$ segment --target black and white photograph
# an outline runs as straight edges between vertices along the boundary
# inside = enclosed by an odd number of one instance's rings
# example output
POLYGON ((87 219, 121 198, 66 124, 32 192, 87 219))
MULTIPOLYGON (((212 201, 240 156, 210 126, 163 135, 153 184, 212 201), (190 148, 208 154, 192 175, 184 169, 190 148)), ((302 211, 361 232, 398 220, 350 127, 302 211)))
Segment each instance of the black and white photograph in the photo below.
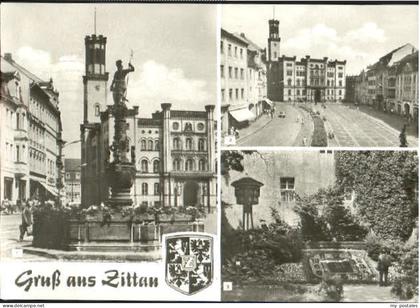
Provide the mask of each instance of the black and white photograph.
POLYGON ((223 144, 242 146, 348 147, 418 147, 418 20, 417 5, 264 5, 222 5, 220 49, 221 117, 223 144))
POLYGON ((145 261, 161 259, 162 235, 176 231, 217 233, 216 188, 216 120, 215 115, 216 93, 216 6, 201 5, 91 4, 27 4, 7 3, 1 7, 2 30, 1 79, 1 194, 1 259, 5 260, 18 258, 23 261, 72 260, 145 261))
POLYGON ((222 239, 222 301, 269 302, 392 302, 417 302, 418 274, 418 151, 351 151, 319 150, 312 149, 304 151, 223 151, 221 156, 222 178, 222 239))

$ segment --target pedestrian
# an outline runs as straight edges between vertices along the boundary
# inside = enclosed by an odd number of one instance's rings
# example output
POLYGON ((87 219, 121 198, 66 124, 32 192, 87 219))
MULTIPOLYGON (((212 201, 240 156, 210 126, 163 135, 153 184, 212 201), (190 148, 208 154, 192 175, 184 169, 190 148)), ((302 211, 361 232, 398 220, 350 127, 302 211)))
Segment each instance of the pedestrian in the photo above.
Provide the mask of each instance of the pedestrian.
POLYGON ((378 258, 377 269, 379 272, 379 286, 387 286, 388 282, 388 272, 389 268, 391 265, 391 258, 388 253, 388 251, 384 248, 383 248, 378 258))
POLYGON ((406 126, 404 123, 404 125, 401 132, 399 136, 400 142, 400 147, 408 147, 408 145, 406 135, 406 126))
POLYGON ((303 146, 306 146, 307 144, 307 139, 308 138, 304 137, 302 143, 303 146))
POLYGON ((28 235, 32 235, 32 231, 29 229, 32 229, 32 218, 31 203, 29 202, 24 205, 24 208, 21 215, 22 219, 22 223, 19 227, 20 231, 20 241, 22 241, 25 234, 25 233, 28 235))
POLYGON ((5 214, 9 214, 10 206, 10 200, 9 202, 8 198, 5 198, 3 201, 3 207, 5 214))

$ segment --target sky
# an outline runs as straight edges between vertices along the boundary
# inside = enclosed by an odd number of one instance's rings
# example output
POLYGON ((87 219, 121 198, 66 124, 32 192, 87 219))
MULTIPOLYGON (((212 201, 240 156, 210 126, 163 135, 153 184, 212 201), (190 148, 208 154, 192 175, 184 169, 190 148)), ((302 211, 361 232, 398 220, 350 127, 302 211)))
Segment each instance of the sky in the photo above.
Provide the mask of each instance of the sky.
MULTIPOLYGON (((36 75, 46 80, 52 77, 55 85, 60 94, 60 107, 63 125, 63 137, 68 143, 80 138, 80 124, 83 118, 83 90, 82 77, 84 73, 84 37, 94 33, 94 6, 97 12, 97 33, 107 37, 107 70, 110 74, 109 86, 115 69, 115 61, 121 58, 126 66, 133 49, 133 63, 136 70, 130 74, 128 88, 128 98, 131 104, 138 105, 141 117, 150 117, 152 112, 160 109, 160 104, 164 102, 172 103, 172 109, 204 110, 205 104, 216 104, 216 6, 191 4, 141 4, 30 4, 2 3, 1 8, 1 53, 12 52, 13 59, 36 75)), ((80 142, 64 148, 64 153, 67 158, 80 158, 80 142)))
POLYGON ((273 18, 273 13, 280 22, 279 30, 281 39, 280 46, 280 55, 303 57, 308 54, 315 58, 328 57, 332 59, 347 60, 346 74, 357 74, 369 65, 374 63, 382 56, 396 48, 408 43, 418 47, 418 14, 416 5, 275 5, 224 5, 222 11, 222 27, 229 32, 243 33, 262 48, 267 48, 268 30, 268 20, 273 18))

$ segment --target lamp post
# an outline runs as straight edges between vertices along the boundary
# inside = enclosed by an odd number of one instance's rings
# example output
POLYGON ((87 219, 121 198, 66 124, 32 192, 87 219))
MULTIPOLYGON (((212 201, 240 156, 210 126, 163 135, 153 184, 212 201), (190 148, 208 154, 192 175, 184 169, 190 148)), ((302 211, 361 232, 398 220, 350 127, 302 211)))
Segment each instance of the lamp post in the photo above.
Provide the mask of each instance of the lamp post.
POLYGON ((254 229, 253 220, 253 215, 252 206, 258 204, 258 200, 260 195, 260 189, 264 184, 252 178, 248 177, 245 177, 235 181, 231 184, 235 189, 235 195, 237 204, 243 205, 243 229, 245 230, 254 229))

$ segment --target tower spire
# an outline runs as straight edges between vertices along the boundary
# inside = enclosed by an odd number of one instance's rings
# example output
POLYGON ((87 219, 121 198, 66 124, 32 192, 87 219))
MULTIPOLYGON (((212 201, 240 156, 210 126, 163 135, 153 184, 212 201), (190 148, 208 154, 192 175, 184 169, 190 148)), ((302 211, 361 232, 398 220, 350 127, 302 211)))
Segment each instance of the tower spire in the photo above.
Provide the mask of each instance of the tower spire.
POLYGON ((94 33, 96 36, 96 6, 94 9, 94 33))

